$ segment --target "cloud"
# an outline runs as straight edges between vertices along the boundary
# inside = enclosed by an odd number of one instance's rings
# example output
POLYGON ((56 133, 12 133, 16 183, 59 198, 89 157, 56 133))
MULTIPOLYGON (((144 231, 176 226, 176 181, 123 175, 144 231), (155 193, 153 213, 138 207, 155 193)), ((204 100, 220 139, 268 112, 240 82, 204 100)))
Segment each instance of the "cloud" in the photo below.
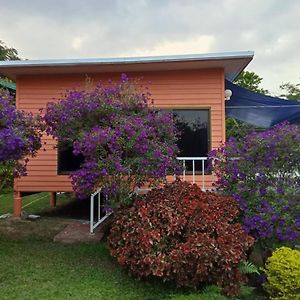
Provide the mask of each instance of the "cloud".
POLYGON ((34 59, 59 58, 102 57, 179 54, 247 50, 255 50, 255 57, 249 68, 264 77, 264 87, 275 92, 280 83, 289 81, 294 82, 299 81, 300 57, 299 51, 300 45, 300 37, 298 33, 299 21, 300 1, 296 0, 283 1, 277 0, 250 0, 246 1, 230 0, 128 0, 124 1, 120 0, 67 0, 61 1, 57 0, 47 1, 29 0, 25 1, 12 0, 8 1, 0 0, 0 39, 10 46, 16 47, 23 58, 34 59))
POLYGON ((213 47, 213 44, 215 40, 214 36, 203 35, 199 36, 192 37, 188 39, 178 40, 171 41, 167 40, 155 45, 152 47, 142 48, 142 47, 135 50, 133 52, 134 55, 145 56, 150 55, 148 56, 178 54, 178 55, 183 54, 187 54, 204 53, 212 51, 213 47))

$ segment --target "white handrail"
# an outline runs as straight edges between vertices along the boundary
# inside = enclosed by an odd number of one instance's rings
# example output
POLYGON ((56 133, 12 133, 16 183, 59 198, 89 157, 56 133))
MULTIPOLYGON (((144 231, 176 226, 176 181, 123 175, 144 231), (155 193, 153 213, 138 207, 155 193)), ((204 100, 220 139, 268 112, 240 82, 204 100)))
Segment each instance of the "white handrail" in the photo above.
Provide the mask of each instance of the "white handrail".
MULTIPOLYGON (((196 175, 196 171, 195 162, 197 161, 201 161, 201 169, 202 185, 202 189, 205 190, 205 161, 209 160, 208 159, 207 157, 177 157, 177 160, 182 161, 183 167, 183 180, 186 180, 186 161, 191 161, 192 163, 192 183, 195 183, 196 181, 195 179, 196 175)), ((214 174, 212 173, 211 175, 212 179, 212 183, 214 183, 214 174)))
POLYGON ((101 194, 102 188, 100 188, 90 196, 90 233, 92 234, 94 233, 94 229, 96 228, 108 218, 113 212, 112 211, 108 212, 106 210, 104 216, 101 212, 101 210, 104 206, 104 202, 102 200, 101 194), (96 200, 98 201, 98 209, 97 220, 98 221, 94 222, 94 210, 95 198, 98 194, 98 196, 96 200))

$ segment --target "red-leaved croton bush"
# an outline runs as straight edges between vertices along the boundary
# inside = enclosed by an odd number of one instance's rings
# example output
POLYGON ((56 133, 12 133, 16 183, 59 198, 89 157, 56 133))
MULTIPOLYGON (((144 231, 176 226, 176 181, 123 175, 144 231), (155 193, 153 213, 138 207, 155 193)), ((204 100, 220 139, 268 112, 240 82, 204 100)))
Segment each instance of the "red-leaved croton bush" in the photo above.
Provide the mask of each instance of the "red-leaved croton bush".
POLYGON ((116 218, 112 226, 109 237, 109 246, 111 254, 115 257, 121 265, 129 269, 132 273, 140 278, 152 276, 161 278, 165 281, 175 281, 178 286, 196 287, 203 283, 216 284, 222 287, 223 293, 229 296, 235 296, 239 294, 240 283, 246 279, 239 271, 238 265, 242 260, 246 260, 246 253, 255 240, 246 233, 240 223, 234 223, 239 213, 236 202, 231 198, 218 195, 214 193, 205 193, 197 186, 185 182, 177 181, 162 188, 154 189, 144 196, 138 197, 131 207, 120 209, 116 214, 116 218))

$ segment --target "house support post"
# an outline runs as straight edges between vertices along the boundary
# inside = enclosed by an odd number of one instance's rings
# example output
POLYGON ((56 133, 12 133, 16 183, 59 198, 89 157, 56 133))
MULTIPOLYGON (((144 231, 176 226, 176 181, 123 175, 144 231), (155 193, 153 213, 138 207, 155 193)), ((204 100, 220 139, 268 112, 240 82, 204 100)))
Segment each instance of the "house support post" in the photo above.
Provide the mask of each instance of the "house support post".
POLYGON ((22 209, 22 200, 21 193, 19 192, 14 192, 14 205, 13 216, 16 217, 21 217, 22 209))
POLYGON ((54 208, 55 206, 56 208, 56 192, 51 192, 50 195, 50 206, 54 208))

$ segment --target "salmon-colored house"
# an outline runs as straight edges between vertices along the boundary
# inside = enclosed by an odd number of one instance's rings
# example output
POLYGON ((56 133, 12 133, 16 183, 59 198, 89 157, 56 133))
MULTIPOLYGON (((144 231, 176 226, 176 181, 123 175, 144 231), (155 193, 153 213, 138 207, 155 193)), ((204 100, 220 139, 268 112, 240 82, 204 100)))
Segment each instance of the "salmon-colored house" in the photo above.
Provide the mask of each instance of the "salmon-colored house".
MULTIPOLYGON (((239 52, 209 54, 127 58, 101 59, 34 60, 0 62, 0 73, 16 81, 16 104, 18 109, 38 114, 40 109, 46 107, 47 102, 59 98, 66 89, 71 89, 83 84, 88 76, 95 82, 111 79, 116 80, 120 79, 120 73, 124 72, 130 77, 140 77, 149 88, 157 108, 173 110, 176 117, 187 126, 179 145, 183 163, 187 166, 186 179, 205 185, 211 183, 211 175, 200 174, 205 161, 198 158, 206 157, 207 151, 220 145, 225 139, 225 120, 224 87, 225 79, 233 81, 253 58, 254 52, 245 51, 239 52)), ((54 141, 50 137, 44 136, 46 152, 42 149, 35 158, 31 159, 28 165, 28 175, 15 181, 14 215, 19 216, 21 212, 22 195, 27 192, 52 192, 52 205, 55 205, 55 192, 73 192, 66 170, 59 170, 60 166, 64 165, 64 157, 59 155, 57 149, 53 149, 54 141)))

